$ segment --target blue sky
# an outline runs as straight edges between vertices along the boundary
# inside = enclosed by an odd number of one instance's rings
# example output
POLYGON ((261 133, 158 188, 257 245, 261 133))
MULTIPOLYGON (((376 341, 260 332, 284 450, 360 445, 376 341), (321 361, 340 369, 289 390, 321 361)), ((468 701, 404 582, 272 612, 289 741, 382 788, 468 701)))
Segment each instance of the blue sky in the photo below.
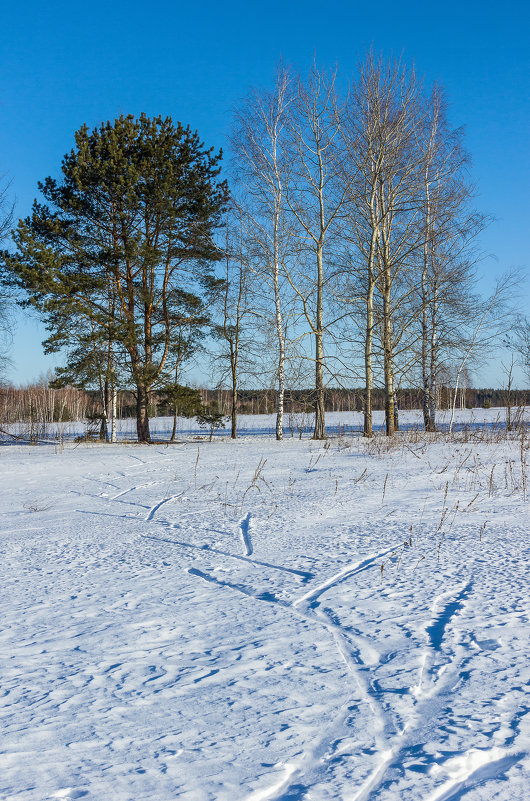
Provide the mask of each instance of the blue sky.
MULTIPOLYGON (((169 115, 198 130, 206 145, 225 146, 233 107, 251 86, 269 86, 279 57, 304 71, 316 56, 320 65, 337 64, 343 76, 351 72, 370 45, 387 56, 403 54, 429 82, 438 81, 447 89, 452 124, 466 126, 466 143, 473 160, 473 175, 478 185, 477 207, 497 219, 480 241, 484 252, 492 255, 482 263, 484 288, 509 266, 529 267, 530 149, 530 12, 525 2, 485 3, 448 0, 445 4, 382 1, 375 5, 349 0, 323 2, 233 2, 155 2, 151 4, 115 0, 109 4, 97 1, 92 3, 40 2, 13 3, 2 11, 2 42, 0 54, 0 172, 11 178, 19 216, 28 215, 40 178, 58 174, 63 155, 72 147, 74 131, 84 123, 93 126, 124 113, 169 115)), ((9 377, 17 383, 31 380, 52 366, 55 360, 42 356, 42 328, 19 315, 12 353, 14 367, 9 377)), ((487 385, 503 383, 497 367, 492 363, 476 375, 476 383, 487 385)), ((529 279, 521 292, 521 308, 528 313, 530 305, 529 279)))

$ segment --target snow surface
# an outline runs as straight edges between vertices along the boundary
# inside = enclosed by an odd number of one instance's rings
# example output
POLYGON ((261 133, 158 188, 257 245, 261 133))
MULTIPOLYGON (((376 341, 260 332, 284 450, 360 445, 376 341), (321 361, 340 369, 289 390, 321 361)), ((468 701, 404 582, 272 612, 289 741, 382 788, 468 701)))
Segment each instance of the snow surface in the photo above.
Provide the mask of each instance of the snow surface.
POLYGON ((81 444, 4 447, 0 452, 2 507, 0 540, 2 601, 0 627, 0 798, 17 800, 170 801, 174 799, 236 801, 455 801, 519 801, 530 797, 530 726, 528 686, 528 490, 524 478, 528 444, 495 436, 474 440, 465 435, 455 442, 412 437, 395 441, 336 438, 325 444, 292 438, 280 443, 258 436, 153 446, 81 444))

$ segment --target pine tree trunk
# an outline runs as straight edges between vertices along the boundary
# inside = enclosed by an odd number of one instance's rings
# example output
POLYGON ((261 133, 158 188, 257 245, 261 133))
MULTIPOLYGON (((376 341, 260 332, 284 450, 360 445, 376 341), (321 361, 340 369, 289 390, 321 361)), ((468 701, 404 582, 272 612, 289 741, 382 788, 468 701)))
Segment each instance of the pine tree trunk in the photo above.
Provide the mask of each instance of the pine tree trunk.
POLYGON ((108 421, 108 381, 103 382, 101 375, 99 377, 100 393, 100 397, 102 413, 100 431, 100 439, 109 442, 108 421))
POLYGON ((137 387, 137 436, 138 442, 150 444, 151 440, 150 435, 148 408, 148 391, 144 384, 139 384, 137 387))
POLYGON ((173 418, 172 432, 171 433, 170 442, 172 443, 175 441, 177 424, 177 406, 175 403, 173 418))
POLYGON ((111 437, 110 439, 111 443, 116 443, 117 437, 116 425, 117 417, 117 388, 113 384, 112 389, 111 397, 112 395, 111 404, 111 437))

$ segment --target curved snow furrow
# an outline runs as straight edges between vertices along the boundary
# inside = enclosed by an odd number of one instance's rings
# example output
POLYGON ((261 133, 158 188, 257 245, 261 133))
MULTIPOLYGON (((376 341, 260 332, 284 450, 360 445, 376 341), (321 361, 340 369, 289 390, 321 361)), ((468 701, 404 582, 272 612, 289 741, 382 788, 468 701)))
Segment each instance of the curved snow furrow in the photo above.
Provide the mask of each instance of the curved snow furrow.
POLYGON ((144 465, 147 464, 146 460, 144 460, 137 456, 136 455, 128 454, 129 458, 136 460, 142 464, 140 465, 144 465))
POLYGON ((142 519, 138 515, 128 514, 119 514, 107 512, 102 512, 95 510, 89 510, 75 509, 75 513, 90 515, 94 515, 97 517, 108 517, 121 519, 134 520, 138 521, 142 519))
POLYGON ((169 502, 176 499, 176 498, 181 497, 183 493, 178 494, 174 495, 164 498, 151 508, 148 514, 145 518, 146 523, 153 520, 154 516, 159 509, 164 505, 169 502))
MULTIPOLYGON (((109 486, 115 489, 119 489, 119 486, 110 481, 105 480, 101 478, 95 477, 88 475, 84 475, 86 476, 82 476, 82 480, 91 481, 101 485, 104 484, 109 486)), ((118 476, 123 474, 117 473, 118 476)))
POLYGON ((303 596, 293 602, 293 606, 297 607, 302 604, 313 605, 318 598, 329 589, 335 586, 349 578, 373 566, 377 560, 396 550, 394 546, 393 548, 388 548, 361 561, 348 566, 332 576, 324 582, 308 592, 303 596))
POLYGON ((78 496, 81 498, 90 498, 101 501, 114 501, 127 505, 134 506, 145 509, 149 509, 150 507, 144 504, 138 503, 137 502, 124 500, 116 496, 109 498, 105 495, 101 495, 99 494, 95 495, 91 493, 81 492, 77 490, 70 490, 70 493, 78 496))
MULTIPOLYGON (((256 790, 247 797, 247 801, 280 801, 301 780, 320 772, 324 755, 332 743, 345 736, 346 728, 346 721, 349 716, 352 696, 348 695, 334 721, 326 727, 318 742, 305 751, 300 760, 286 764, 284 776, 271 787, 256 790)), ((324 613, 300 610, 290 603, 278 598, 269 592, 257 593, 245 586, 221 580, 196 568, 188 568, 187 572, 220 587, 226 587, 257 600, 275 604, 291 611, 304 620, 315 623, 330 633, 346 666, 355 679, 363 700, 369 704, 378 723, 377 728, 383 731, 385 727, 381 713, 367 689, 367 685, 360 675, 345 638, 337 625, 330 621, 324 613)))
MULTIPOLYGON (((378 559, 394 549, 388 549, 344 570, 302 598, 290 603, 282 600, 270 592, 258 593, 243 585, 224 581, 217 578, 196 568, 188 568, 187 572, 217 586, 232 589, 248 597, 274 604, 293 611, 304 620, 315 623, 330 634, 344 663, 355 681, 362 699, 369 707, 373 714, 375 730, 375 744, 385 764, 393 759, 393 754, 385 750, 385 735, 388 725, 383 708, 369 688, 368 683, 362 675, 358 660, 353 656, 351 645, 340 626, 332 621, 323 609, 314 610, 310 607, 304 610, 298 608, 302 601, 318 597, 341 581, 366 569, 378 559)), ((256 791, 247 800, 278 801, 301 779, 305 779, 309 774, 317 774, 326 769, 322 764, 323 756, 333 743, 345 735, 352 697, 350 693, 334 722, 319 739, 318 743, 305 752, 298 763, 286 766, 287 775, 272 787, 256 791)), ((371 780, 372 784, 384 770, 379 766, 371 780)))
POLYGON ((463 607, 463 601, 468 597, 474 584, 471 579, 455 596, 453 592, 443 594, 435 600, 432 608, 433 614, 440 602, 443 598, 451 598, 444 606, 440 614, 434 619, 432 624, 425 629, 427 635, 430 641, 431 648, 435 651, 440 651, 444 636, 445 630, 451 620, 463 607))
MULTIPOLYGON (((440 676, 441 665, 437 675, 431 683, 431 690, 425 690, 423 685, 428 676, 432 676, 435 660, 435 654, 444 653, 442 647, 446 630, 456 614, 462 610, 465 601, 468 597, 473 587, 473 580, 471 579, 455 593, 454 589, 443 593, 436 597, 432 605, 433 616, 440 604, 444 603, 441 613, 433 618, 430 625, 426 625, 424 629, 427 641, 427 648, 423 653, 418 680, 412 691, 413 695, 418 699, 425 696, 432 696, 435 689, 437 680, 440 676)), ((445 655, 454 671, 457 667, 454 653, 445 655)), ((459 665, 461 660, 457 660, 459 665)))
POLYGON ((240 521, 239 526, 245 552, 245 556, 250 557, 253 552, 253 547, 251 538, 250 533, 251 513, 249 511, 245 518, 240 521))
MULTIPOLYGON (((365 679, 363 674, 365 669, 358 651, 356 657, 352 652, 352 645, 340 626, 332 621, 324 609, 298 611, 293 603, 293 607, 303 619, 317 623, 331 635, 341 657, 357 686, 361 699, 370 709, 373 719, 373 728, 374 744, 379 754, 380 762, 364 783, 355 797, 359 801, 363 801, 377 784, 395 757, 395 748, 385 748, 388 728, 390 721, 381 704, 365 679)), ((317 759, 314 748, 304 755, 303 763, 291 777, 289 783, 282 785, 282 795, 263 796, 270 801, 281 801, 285 793, 294 783, 294 779, 306 778, 312 775, 328 771, 328 767, 321 762, 325 751, 330 749, 331 745, 345 736, 352 698, 351 694, 343 703, 339 717, 334 727, 323 736, 319 742, 320 746, 317 759)))
POLYGON ((426 801, 455 801, 469 790, 502 775, 519 760, 524 757, 524 753, 506 750, 499 747, 495 747, 490 750, 483 750, 471 749, 459 756, 453 757, 444 765, 439 766, 437 772, 446 771, 452 777, 427 797, 426 801))
POLYGON ((380 784, 381 780, 389 767, 395 759, 396 752, 391 748, 386 751, 380 753, 380 762, 351 798, 351 801, 367 801, 374 789, 380 784))
POLYGON ((269 788, 255 790, 247 797, 246 801, 278 801, 284 795, 286 790, 294 784, 294 778, 299 772, 299 767, 295 764, 285 764, 284 776, 273 786, 269 788))

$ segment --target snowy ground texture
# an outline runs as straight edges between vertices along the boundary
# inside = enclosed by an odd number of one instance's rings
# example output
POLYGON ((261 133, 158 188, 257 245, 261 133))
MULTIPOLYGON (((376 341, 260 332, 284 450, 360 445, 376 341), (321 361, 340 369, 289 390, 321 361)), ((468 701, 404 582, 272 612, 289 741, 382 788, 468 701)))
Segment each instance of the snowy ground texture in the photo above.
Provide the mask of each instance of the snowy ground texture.
POLYGON ((336 438, 325 444, 292 438, 280 443, 259 436, 152 446, 81 444, 3 447, 0 452, 2 507, 0 540, 2 601, 0 625, 0 798, 21 801, 85 798, 89 801, 321 801, 338 798, 347 801, 522 801, 530 797, 530 716, 528 652, 529 450, 519 435, 509 442, 497 435, 471 438, 467 434, 455 442, 411 436, 395 441, 336 438))

